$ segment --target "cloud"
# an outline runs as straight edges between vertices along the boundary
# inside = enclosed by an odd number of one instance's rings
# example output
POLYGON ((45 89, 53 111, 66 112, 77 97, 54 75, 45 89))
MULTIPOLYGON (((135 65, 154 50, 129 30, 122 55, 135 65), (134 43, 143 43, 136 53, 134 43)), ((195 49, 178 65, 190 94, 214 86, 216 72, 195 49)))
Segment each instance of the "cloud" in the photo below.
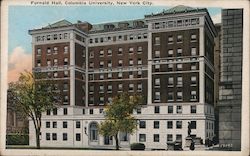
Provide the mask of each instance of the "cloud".
POLYGON ((221 23, 221 14, 220 13, 215 15, 214 15, 211 17, 214 23, 214 24, 219 23, 221 23))
POLYGON ((25 52, 25 50, 20 46, 18 47, 17 47, 9 54, 8 69, 8 82, 12 82, 17 81, 20 74, 22 72, 25 70, 31 71, 32 67, 32 55, 29 53, 25 52))

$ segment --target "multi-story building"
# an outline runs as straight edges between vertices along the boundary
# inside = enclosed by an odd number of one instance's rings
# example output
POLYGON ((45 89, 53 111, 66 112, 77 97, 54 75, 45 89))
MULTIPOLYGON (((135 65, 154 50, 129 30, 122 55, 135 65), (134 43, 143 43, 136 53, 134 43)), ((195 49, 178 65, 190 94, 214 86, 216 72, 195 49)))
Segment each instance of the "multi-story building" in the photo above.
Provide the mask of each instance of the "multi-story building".
POLYGON ((222 50, 221 55, 221 70, 220 76, 219 101, 218 105, 219 115, 219 142, 222 148, 228 148, 232 150, 241 150, 241 121, 242 91, 242 54, 243 48, 242 50, 243 42, 242 44, 243 36, 243 9, 222 9, 222 27, 221 25, 222 32, 222 42, 221 46, 222 50))
MULTIPOLYGON (((60 107, 44 114, 42 121, 41 146, 78 147, 114 147, 113 137, 98 135, 98 124, 104 120, 103 110, 106 104, 112 102, 112 98, 121 92, 140 93, 144 98, 144 105, 133 112, 138 121, 138 128, 134 134, 119 133, 120 146, 127 147, 130 143, 141 142, 151 149, 166 149, 168 142, 175 141, 180 143, 184 146, 187 135, 189 121, 192 129, 191 137, 200 137, 203 141, 214 136, 214 39, 216 31, 207 9, 192 8, 183 6, 178 6, 157 14, 145 15, 144 19, 92 25, 86 22, 79 21, 73 24, 65 20, 60 21, 43 28, 28 31, 32 35, 33 55, 33 66, 34 72, 47 72, 49 80, 51 78, 59 82, 54 88, 64 94, 63 101, 60 107)), ((30 145, 35 145, 35 135, 31 121, 30 124, 30 145)))

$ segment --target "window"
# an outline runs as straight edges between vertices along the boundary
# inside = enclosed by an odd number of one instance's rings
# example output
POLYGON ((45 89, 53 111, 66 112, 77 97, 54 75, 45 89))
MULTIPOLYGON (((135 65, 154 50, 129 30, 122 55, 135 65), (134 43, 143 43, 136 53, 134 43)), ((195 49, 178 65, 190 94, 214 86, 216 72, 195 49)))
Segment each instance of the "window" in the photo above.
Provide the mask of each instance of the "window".
POLYGON ((191 70, 196 70, 197 69, 196 64, 197 63, 191 63, 191 70))
POLYGON ((168 64, 168 71, 173 71, 173 64, 168 64))
POLYGON ((64 58, 64 65, 68 65, 68 58, 64 58))
POLYGON ((120 80, 123 76, 123 73, 121 72, 118 73, 118 77, 120 80))
POLYGON ((159 136, 159 134, 154 134, 154 142, 159 142, 160 141, 159 136))
POLYGON ((134 78, 134 76, 132 71, 129 72, 129 77, 130 79, 134 78))
POLYGON ((123 64, 123 60, 118 60, 118 65, 120 68, 123 64))
POLYGON ((168 57, 173 57, 173 49, 169 49, 168 52, 168 57))
POLYGON ((129 59, 129 66, 133 66, 133 59, 129 59))
POLYGON ((100 68, 103 68, 104 66, 104 61, 100 61, 99 64, 100 68))
POLYGON ((137 108, 136 110, 137 114, 141 114, 141 108, 137 108))
POLYGON ((183 79, 180 75, 178 78, 177 76, 177 87, 182 87, 183 85, 183 79))
POLYGON ((120 47, 119 49, 118 47, 118 54, 121 55, 123 51, 124 50, 120 47))
POLYGON ((108 56, 112 56, 112 50, 110 49, 108 49, 108 56))
POLYGON ((37 55, 41 55, 41 48, 38 48, 37 51, 37 55))
POLYGON ((196 121, 191 121, 190 125, 191 123, 190 128, 192 129, 196 129, 196 121))
POLYGON ((67 135, 67 133, 63 133, 63 141, 64 141, 68 140, 67 135))
POLYGON ((103 105, 104 105, 104 97, 102 95, 99 99, 99 101, 100 103, 98 104, 103 105))
POLYGON ((167 127, 168 129, 172 129, 173 127, 173 121, 167 121, 167 127))
POLYGON ((76 141, 81 141, 81 134, 80 133, 76 133, 76 141))
POLYGON ((182 70, 182 64, 177 64, 177 70, 182 70))
POLYGON ((57 115, 57 108, 54 108, 53 111, 53 115, 57 115))
POLYGON ((47 62, 47 66, 51 66, 51 60, 48 59, 47 62))
POLYGON ((99 76, 99 79, 102 80, 104 79, 104 74, 101 73, 99 76))
POLYGON ((68 96, 66 96, 68 95, 64 96, 64 103, 68 103, 69 99, 68 101, 68 96))
POLYGON ((140 92, 142 91, 142 84, 140 83, 138 84, 137 85, 137 91, 140 92))
POLYGON ((54 66, 57 66, 58 64, 58 59, 54 59, 53 63, 54 61, 54 66))
POLYGON ((129 48, 129 53, 133 53, 134 52, 134 48, 132 47, 129 48))
POLYGON ((123 84, 118 84, 118 91, 122 91, 123 89, 123 84))
POLYGON ((177 50, 177 57, 183 56, 182 55, 182 50, 183 49, 179 48, 177 50))
POLYGON ((63 90, 66 91, 68 90, 68 83, 66 81, 63 85, 63 90))
POLYGON ((154 113, 160 113, 160 106, 155 106, 154 113))
POLYGON ((195 105, 191 105, 191 113, 196 113, 196 109, 197 109, 195 105))
POLYGON ((41 65, 41 60, 37 60, 37 67, 40 67, 41 65))
POLYGON ((155 72, 159 72, 160 70, 160 64, 156 64, 155 67, 155 72))
POLYGON ((196 41, 197 37, 196 34, 192 34, 191 37, 191 41, 196 41))
POLYGON ((46 113, 46 115, 51 115, 51 111, 49 110, 47 110, 46 113))
POLYGON ((112 61, 110 60, 108 60, 108 67, 112 67, 112 61))
POLYGON ((133 40, 133 35, 132 33, 129 37, 130 40, 133 40))
POLYGON ((182 127, 182 121, 176 121, 176 129, 181 129, 182 127))
POLYGON ((173 87, 174 85, 174 78, 172 77, 168 77, 168 87, 173 87))
POLYGON ((50 55, 51 53, 51 48, 47 48, 47 54, 50 55))
POLYGON ((102 57, 104 56, 104 50, 100 50, 99 52, 99 56, 102 57))
POLYGON ((53 122, 53 128, 57 128, 57 122, 53 122))
POLYGON ((142 52, 142 46, 138 46, 140 47, 137 47, 137 52, 142 52))
POLYGON ((167 142, 172 142, 173 140, 173 135, 171 134, 167 134, 167 142))
POLYGON ((52 140, 57 140, 57 134, 56 133, 52 133, 52 140))
POLYGON ((182 135, 181 134, 177 134, 176 137, 176 142, 182 142, 182 135))
POLYGON ((91 51, 89 54, 89 58, 94 58, 94 51, 91 51))
POLYGON ((155 37, 155 45, 160 45, 160 37, 155 37))
POLYGON ((129 90, 130 92, 134 90, 134 84, 129 84, 129 90))
POLYGON ((76 121, 76 128, 80 128, 81 126, 80 121, 76 121))
POLYGON ((98 38, 95 38, 95 43, 98 43, 98 38))
POLYGON ((98 139, 98 134, 97 123, 91 123, 90 126, 90 141, 97 141, 98 139))
POLYGON ((174 99, 174 93, 172 92, 168 92, 168 101, 173 101, 174 99))
POLYGON ((120 132, 119 135, 120 141, 128 141, 128 133, 124 132, 120 132))
POLYGON ((155 92, 155 97, 154 102, 160 102, 160 92, 155 92))
POLYGON ((84 116, 85 113, 85 109, 82 109, 82 113, 84 116))
POLYGON ((50 128, 50 122, 46 122, 46 128, 50 128))
POLYGON ((155 51, 155 58, 160 58, 160 51, 155 51))
POLYGON ((183 40, 183 36, 181 35, 177 35, 177 43, 181 43, 183 40))
POLYGON ((142 70, 140 68, 137 72, 137 78, 141 78, 142 76, 142 70))
POLYGON ((112 77, 112 73, 108 73, 108 79, 111 79, 112 77))
POLYGON ((182 100, 183 96, 183 94, 180 90, 178 93, 177 91, 177 101, 182 101, 183 99, 182 100))
POLYGON ((63 121, 63 128, 67 128, 68 126, 67 125, 67 121, 63 121))
POLYGON ((58 47, 54 47, 53 50, 55 55, 56 54, 58 53, 58 47))
POLYGON ((197 55, 196 48, 194 47, 192 48, 191 49, 191 56, 196 56, 197 55))
POLYGON ((68 114, 68 109, 67 108, 63 108, 63 114, 66 115, 68 114))
POLYGON ((197 92, 195 91, 191 91, 191 101, 193 101, 197 100, 197 92))
POLYGON ((104 87, 105 86, 101 85, 99 87, 99 93, 104 93, 104 87))
POLYGON ((139 142, 146 142, 146 134, 139 134, 139 142))
POLYGON ((50 140, 50 133, 46 133, 46 140, 50 140))
POLYGON ((142 65, 142 59, 139 58, 137 61, 138 66, 139 65, 142 65))
POLYGON ((93 109, 90 109, 89 112, 89 114, 94 114, 93 109))
POLYGON ((155 88, 160 88, 160 78, 155 78, 155 88))
POLYGON ((168 106, 168 112, 169 114, 173 114, 173 106, 168 106))
POLYGON ((65 46, 64 49, 64 53, 68 53, 68 46, 65 46))
POLYGON ((195 76, 191 76, 191 86, 196 86, 197 84, 197 77, 195 76))
POLYGON ((103 108, 101 108, 100 110, 99 108, 99 113, 102 114, 103 112, 103 108))
POLYGON ((159 129, 159 125, 160 127, 159 122, 159 121, 154 121, 154 129, 159 129))
POLYGON ((173 36, 169 36, 168 39, 168 44, 172 44, 173 42, 173 36))
POLYGON ((176 108, 176 112, 177 114, 181 114, 182 112, 182 106, 177 106, 176 108))

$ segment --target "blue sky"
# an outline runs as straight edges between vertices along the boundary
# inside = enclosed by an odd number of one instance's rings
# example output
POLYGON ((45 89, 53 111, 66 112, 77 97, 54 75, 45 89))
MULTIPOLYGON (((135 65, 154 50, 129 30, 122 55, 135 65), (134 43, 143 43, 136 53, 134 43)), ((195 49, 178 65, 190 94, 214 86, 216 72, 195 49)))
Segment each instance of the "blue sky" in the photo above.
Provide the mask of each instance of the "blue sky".
MULTIPOLYGON (((28 34, 28 30, 41 27, 52 23, 61 19, 65 19, 75 24, 76 20, 87 21, 93 24, 96 23, 100 23, 112 21, 118 21, 123 20, 143 18, 145 14, 156 13, 168 8, 167 6, 114 6, 113 7, 107 6, 85 6, 73 7, 39 6, 9 6, 9 43, 8 47, 9 49, 9 54, 17 47, 22 47, 26 52, 31 53, 31 36, 28 34)), ((212 17, 221 13, 221 8, 208 8, 209 12, 212 17)))

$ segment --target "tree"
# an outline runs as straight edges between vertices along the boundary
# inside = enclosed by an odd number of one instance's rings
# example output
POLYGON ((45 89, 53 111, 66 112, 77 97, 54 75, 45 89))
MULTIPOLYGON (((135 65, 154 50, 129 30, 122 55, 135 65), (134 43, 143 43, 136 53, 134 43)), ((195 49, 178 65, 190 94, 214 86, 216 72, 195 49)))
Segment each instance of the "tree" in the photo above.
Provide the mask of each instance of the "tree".
POLYGON ((134 109, 138 108, 142 101, 142 97, 138 95, 135 95, 131 96, 127 93, 123 93, 113 98, 111 104, 106 106, 105 111, 105 121, 100 123, 100 126, 98 127, 99 131, 100 134, 104 136, 114 136, 116 144, 116 150, 119 150, 119 140, 118 136, 119 132, 125 132, 131 134, 133 134, 135 130, 137 127, 137 120, 132 115, 134 109))
POLYGON ((17 82, 13 82, 9 84, 9 88, 11 96, 13 97, 13 101, 20 110, 25 114, 32 119, 35 128, 36 138, 36 145, 39 150, 40 146, 40 142, 41 124, 42 113, 48 110, 55 108, 56 104, 60 101, 60 97, 58 92, 53 91, 54 86, 53 84, 54 82, 50 80, 44 80, 43 74, 39 73, 33 73, 26 71, 22 73, 21 73, 19 78, 17 82))

